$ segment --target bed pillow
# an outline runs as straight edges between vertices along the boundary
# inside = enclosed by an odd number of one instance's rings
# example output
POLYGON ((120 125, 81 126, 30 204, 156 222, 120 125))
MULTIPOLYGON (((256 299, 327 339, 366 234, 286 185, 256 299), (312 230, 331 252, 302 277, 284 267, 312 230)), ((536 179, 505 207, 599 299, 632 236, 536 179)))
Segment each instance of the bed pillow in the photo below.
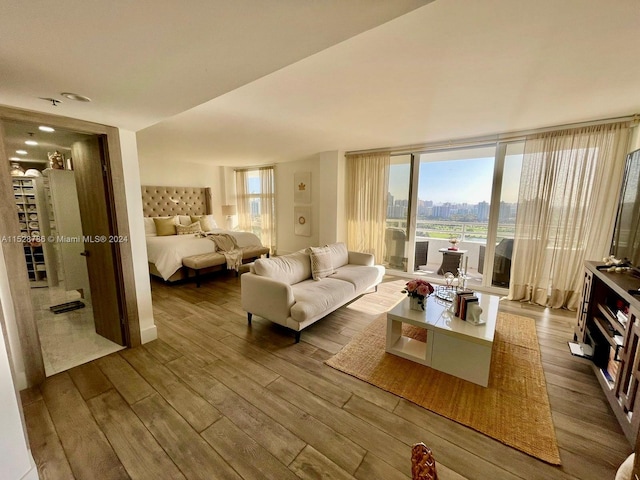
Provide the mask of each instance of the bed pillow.
POLYGON ((176 227, 177 219, 174 215, 173 217, 153 217, 154 222, 157 236, 163 236, 176 235, 176 227))
POLYGON ((309 247, 310 261, 311 265, 312 277, 315 280, 320 280, 323 278, 327 277, 335 272, 332 262, 332 258, 331 249, 328 247, 309 247))
POLYGON ((176 230, 178 235, 183 235, 199 233, 202 231, 201 228, 200 222, 198 221, 186 226, 184 225, 178 225, 176 226, 176 230))
POLYGON ((191 219, 190 215, 178 215, 178 225, 188 226, 192 224, 193 222, 191 219))
POLYGON ((201 226, 202 230, 206 232, 211 231, 217 228, 217 225, 213 215, 202 215, 198 216, 190 215, 191 223, 199 221, 201 226))
POLYGON ((145 235, 150 236, 155 236, 156 234, 156 229, 154 221, 152 217, 144 217, 144 221, 145 235))

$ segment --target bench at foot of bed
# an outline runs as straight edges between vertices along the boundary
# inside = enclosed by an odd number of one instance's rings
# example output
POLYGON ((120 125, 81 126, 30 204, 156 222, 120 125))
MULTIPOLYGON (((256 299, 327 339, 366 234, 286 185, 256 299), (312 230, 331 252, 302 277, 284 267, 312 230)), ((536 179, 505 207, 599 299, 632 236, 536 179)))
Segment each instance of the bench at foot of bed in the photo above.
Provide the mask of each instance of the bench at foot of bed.
MULTIPOLYGON (((215 252, 211 253, 201 254, 183 258, 182 262, 184 266, 195 272, 195 275, 197 287, 200 287, 201 281, 200 270, 213 267, 226 265, 226 257, 221 253, 215 252)), ((265 254, 269 257, 269 248, 260 246, 256 246, 252 247, 243 247, 243 263, 248 263, 265 254)))

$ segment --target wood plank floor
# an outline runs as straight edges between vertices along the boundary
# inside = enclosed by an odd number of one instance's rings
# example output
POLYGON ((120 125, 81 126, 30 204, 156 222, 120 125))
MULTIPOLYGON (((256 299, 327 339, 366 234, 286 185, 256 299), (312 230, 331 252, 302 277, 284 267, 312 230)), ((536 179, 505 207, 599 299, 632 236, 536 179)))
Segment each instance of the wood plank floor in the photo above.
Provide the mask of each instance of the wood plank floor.
POLYGON ((322 362, 333 355, 359 331, 399 300, 405 280, 388 276, 375 294, 368 294, 303 331, 301 343, 294 344, 292 332, 257 317, 250 329, 240 305, 240 281, 235 276, 220 274, 197 288, 192 284, 169 286, 154 280, 151 287, 159 339, 141 347, 119 352, 48 378, 42 386, 21 392, 30 444, 42 479, 102 479, 106 478, 165 479, 401 479, 410 478, 410 445, 421 440, 433 448, 441 480, 478 479, 610 479, 631 450, 587 362, 570 355, 566 343, 571 338, 575 315, 512 302, 501 302, 501 310, 532 317, 536 320, 548 390, 563 466, 554 467, 327 366, 322 362))

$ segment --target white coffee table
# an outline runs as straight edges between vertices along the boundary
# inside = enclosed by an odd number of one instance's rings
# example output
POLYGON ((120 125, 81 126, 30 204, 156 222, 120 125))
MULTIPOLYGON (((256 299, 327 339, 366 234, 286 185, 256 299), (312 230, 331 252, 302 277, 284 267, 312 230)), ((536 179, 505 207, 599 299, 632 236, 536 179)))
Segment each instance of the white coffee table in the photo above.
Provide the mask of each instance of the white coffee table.
POLYGON ((491 364, 491 357, 500 296, 476 293, 483 311, 480 318, 484 323, 476 325, 454 316, 449 310, 450 303, 442 301, 434 296, 428 297, 425 312, 409 309, 409 299, 405 298, 387 312, 387 325, 386 348, 387 352, 419 363, 485 387, 488 383, 491 364), (410 324, 427 330, 426 343, 402 336, 402 323, 410 324))

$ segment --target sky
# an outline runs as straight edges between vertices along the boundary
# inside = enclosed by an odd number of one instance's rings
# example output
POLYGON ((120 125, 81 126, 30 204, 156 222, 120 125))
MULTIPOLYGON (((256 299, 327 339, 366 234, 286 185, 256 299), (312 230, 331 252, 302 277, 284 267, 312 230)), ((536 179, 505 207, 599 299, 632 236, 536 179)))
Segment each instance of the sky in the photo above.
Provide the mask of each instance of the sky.
MULTIPOLYGON (((494 157, 489 158, 476 158, 464 160, 451 160, 430 162, 421 161, 419 179, 418 196, 419 200, 431 200, 436 204, 447 203, 463 203, 476 204, 483 201, 490 203, 493 175, 494 157)), ((502 200, 509 203, 516 203, 520 176, 520 162, 521 156, 507 156, 505 162, 505 169, 503 179, 502 200)), ((395 199, 406 199, 408 194, 409 172, 410 168, 409 164, 392 165, 389 181, 389 190, 395 199)))

